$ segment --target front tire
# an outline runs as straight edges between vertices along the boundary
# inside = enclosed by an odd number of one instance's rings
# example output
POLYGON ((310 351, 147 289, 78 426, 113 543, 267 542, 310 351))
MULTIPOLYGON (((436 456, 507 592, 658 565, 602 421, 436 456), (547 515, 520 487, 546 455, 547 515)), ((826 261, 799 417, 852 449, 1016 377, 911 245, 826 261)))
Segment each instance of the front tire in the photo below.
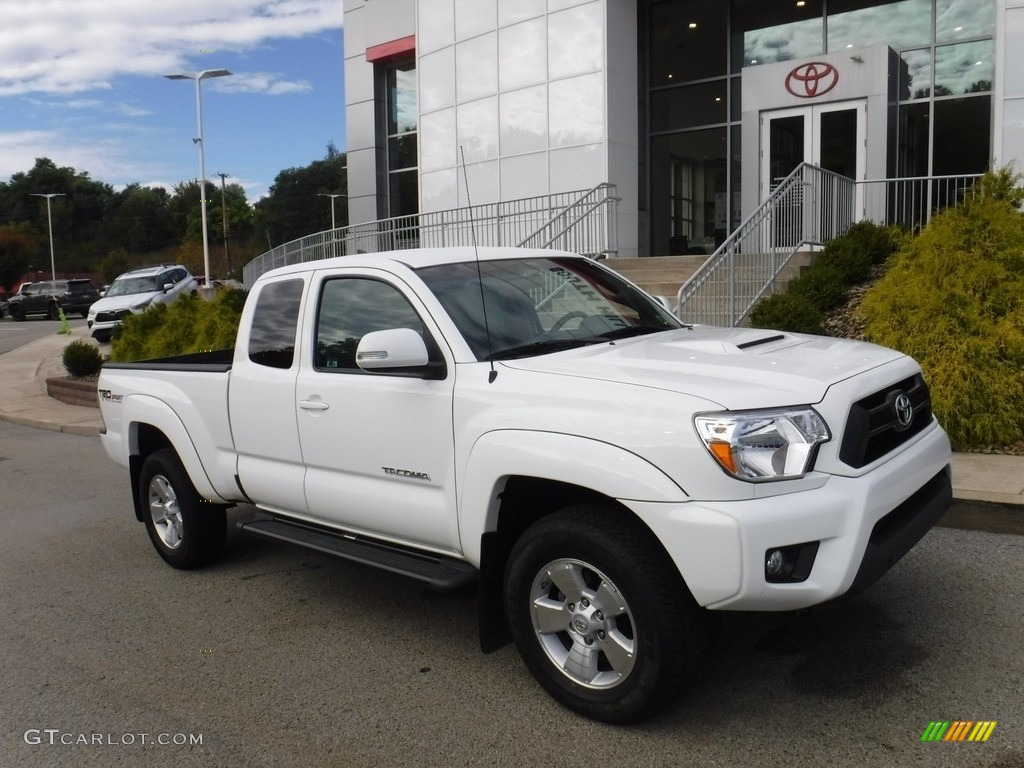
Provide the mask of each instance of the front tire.
POLYGON ((53 321, 59 321, 60 317, 60 309, 56 303, 51 303, 48 308, 48 318, 53 321))
POLYGON ((10 311, 12 318, 15 322, 22 322, 25 318, 24 309, 19 305, 17 304, 10 307, 10 311))
POLYGON ((653 535, 627 512, 604 504, 587 504, 566 509, 542 519, 529 528, 514 545, 506 567, 506 612, 512 636, 527 667, 548 693, 565 706, 587 717, 616 724, 635 722, 655 713, 678 695, 693 672, 703 648, 706 630, 704 617, 675 568, 653 535))
POLYGON ((139 500, 148 534, 159 555, 171 566, 181 569, 189 569, 213 563, 222 553, 226 537, 226 511, 224 506, 205 501, 198 494, 174 450, 165 448, 148 455, 143 464, 138 488, 139 500))

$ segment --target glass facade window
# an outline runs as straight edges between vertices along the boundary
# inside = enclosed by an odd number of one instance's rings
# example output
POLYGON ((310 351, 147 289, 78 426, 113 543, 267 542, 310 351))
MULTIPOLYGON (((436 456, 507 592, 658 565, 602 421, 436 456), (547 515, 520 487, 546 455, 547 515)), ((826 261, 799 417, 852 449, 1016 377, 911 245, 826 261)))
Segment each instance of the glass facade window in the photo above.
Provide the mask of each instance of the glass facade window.
MULTIPOLYGON (((758 184, 756 179, 741 179, 742 107, 740 97, 743 68, 879 46, 890 46, 899 55, 896 101, 891 107, 891 129, 885 166, 890 177, 980 173, 986 169, 990 153, 996 0, 664 0, 641 0, 641 60, 646 62, 641 99, 641 201, 650 218, 650 255, 680 253, 695 247, 708 248, 739 224, 741 183, 758 184)), ((831 166, 849 168, 852 161, 823 135, 818 146, 831 166)), ((850 134, 849 115, 839 112, 822 121, 822 133, 850 134)))
POLYGON ((388 65, 385 72, 386 104, 386 131, 387 217, 411 215, 419 212, 417 156, 418 118, 416 71, 414 62, 388 65))
POLYGON ((861 49, 883 44, 898 50, 907 47, 928 44, 931 40, 931 10, 932 0, 900 0, 896 2, 880 3, 876 0, 829 0, 827 23, 827 51, 834 52, 848 48, 861 49))
POLYGON ((980 37, 993 37, 995 30, 995 5, 989 0, 936 0, 936 41, 945 42, 980 37))
POLYGON ((807 0, 803 2, 774 3, 761 0, 732 0, 732 15, 731 48, 732 53, 731 70, 737 72, 743 67, 814 56, 824 51, 824 25, 822 0, 807 0))

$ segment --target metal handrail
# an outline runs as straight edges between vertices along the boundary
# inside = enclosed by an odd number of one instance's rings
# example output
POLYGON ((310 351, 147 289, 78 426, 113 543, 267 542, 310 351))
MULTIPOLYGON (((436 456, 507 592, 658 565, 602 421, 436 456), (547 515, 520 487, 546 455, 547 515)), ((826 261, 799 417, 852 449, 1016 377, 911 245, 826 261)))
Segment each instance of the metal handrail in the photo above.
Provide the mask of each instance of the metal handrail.
POLYGON ((549 234, 541 247, 559 247, 593 256, 617 252, 616 209, 619 198, 614 196, 615 185, 604 183, 588 189, 419 214, 351 225, 302 237, 271 249, 250 261, 243 269, 243 283, 250 288, 259 275, 275 267, 349 254, 422 247, 445 247, 477 244, 482 246, 525 245, 563 218, 557 232, 549 234))
POLYGON ((912 177, 856 181, 803 162, 774 189, 767 199, 738 227, 677 292, 675 310, 678 317, 688 321, 724 325, 740 325, 760 298, 775 288, 783 271, 797 253, 820 247, 830 240, 846 232, 855 221, 866 220, 916 229, 927 223, 935 212, 961 201, 981 174, 912 177))
POLYGON ((820 245, 848 229, 855 219, 856 190, 853 180, 803 162, 783 179, 764 202, 736 229, 677 292, 675 309, 678 317, 687 321, 726 325, 739 325, 759 299, 772 288, 783 271, 797 253, 820 245))

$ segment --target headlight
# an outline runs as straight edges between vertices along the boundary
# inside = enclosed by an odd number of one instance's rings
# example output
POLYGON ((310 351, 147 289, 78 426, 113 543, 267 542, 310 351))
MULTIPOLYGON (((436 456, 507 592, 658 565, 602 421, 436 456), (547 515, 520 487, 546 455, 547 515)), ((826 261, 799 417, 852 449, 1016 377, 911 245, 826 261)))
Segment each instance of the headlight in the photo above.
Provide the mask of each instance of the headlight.
POLYGON ((693 420, 699 437, 713 457, 729 474, 746 481, 764 481, 799 478, 810 469, 818 444, 829 440, 831 436, 822 418, 811 407, 757 411, 706 413, 697 415, 693 420))

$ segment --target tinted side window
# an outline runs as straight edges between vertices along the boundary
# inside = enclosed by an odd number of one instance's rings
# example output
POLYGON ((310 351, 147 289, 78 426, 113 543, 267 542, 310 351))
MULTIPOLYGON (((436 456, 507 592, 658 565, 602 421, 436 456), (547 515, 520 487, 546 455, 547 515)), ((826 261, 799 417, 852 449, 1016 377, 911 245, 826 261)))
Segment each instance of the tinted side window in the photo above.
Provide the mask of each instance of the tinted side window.
POLYGON ((260 291, 254 312, 250 334, 248 354, 252 362, 270 367, 285 369, 290 368, 294 360, 295 342, 303 284, 303 280, 295 279, 265 285, 260 291))
POLYGON ((424 326, 417 313, 402 294, 390 284, 369 278, 342 278, 328 281, 324 284, 317 318, 316 361, 318 369, 329 370, 360 371, 355 359, 357 346, 364 335, 373 331, 401 328, 410 328, 424 336, 424 326))

